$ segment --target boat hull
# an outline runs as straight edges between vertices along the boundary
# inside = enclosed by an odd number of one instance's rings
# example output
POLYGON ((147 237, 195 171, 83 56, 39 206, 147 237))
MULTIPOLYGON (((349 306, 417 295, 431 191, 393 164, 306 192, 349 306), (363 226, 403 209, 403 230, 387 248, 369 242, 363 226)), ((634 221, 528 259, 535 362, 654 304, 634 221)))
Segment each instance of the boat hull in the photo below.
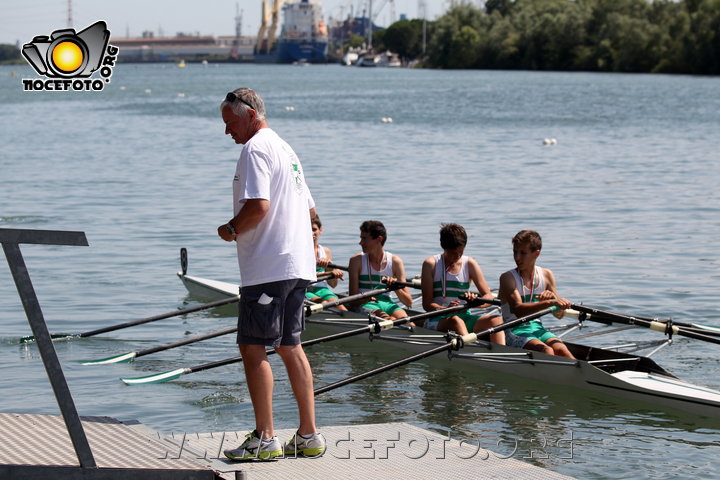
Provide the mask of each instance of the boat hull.
MULTIPOLYGON (((452 354, 452 361, 504 374, 528 378, 546 383, 597 392, 635 402, 643 402, 647 408, 661 406, 709 417, 720 418, 720 392, 680 380, 646 357, 605 350, 569 342, 565 342, 577 360, 573 360, 492 343, 480 341, 476 344, 467 345, 461 350, 452 354)), ((424 351, 445 342, 441 339, 432 340, 421 338, 413 339, 412 334, 386 335, 375 335, 375 341, 386 340, 411 351, 424 351)), ((421 335, 429 331, 416 328, 416 334, 421 335)))
POLYGON ((236 284, 186 275, 179 271, 177 274, 190 294, 195 297, 205 300, 210 301, 218 300, 238 295, 239 293, 239 286, 236 284))

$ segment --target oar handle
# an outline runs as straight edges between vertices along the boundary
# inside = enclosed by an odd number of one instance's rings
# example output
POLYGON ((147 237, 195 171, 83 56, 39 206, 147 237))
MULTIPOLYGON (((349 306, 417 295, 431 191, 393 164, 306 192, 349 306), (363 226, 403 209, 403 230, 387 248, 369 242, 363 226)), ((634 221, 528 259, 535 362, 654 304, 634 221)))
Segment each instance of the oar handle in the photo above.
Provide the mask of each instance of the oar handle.
POLYGON ((322 272, 324 273, 319 273, 316 275, 317 279, 316 281, 310 282, 311 285, 314 284, 335 278, 335 276, 333 272, 322 272))
POLYGON ((125 323, 106 327, 82 333, 77 336, 81 337, 87 337, 109 332, 129 327, 156 321, 186 314, 202 310, 237 302, 239 301, 240 295, 223 299, 197 306, 175 311, 125 323))
POLYGON ((328 266, 329 268, 340 269, 338 270, 349 271, 347 266, 343 266, 332 263, 329 263, 328 266))
MULTIPOLYGON (((397 285, 401 288, 407 287, 411 288, 420 289, 421 287, 421 283, 420 279, 413 279, 410 281, 397 281, 393 282, 393 285, 397 285)), ((383 284, 387 282, 383 279, 383 284)))
POLYGON ((387 293, 396 287, 386 287, 388 288, 377 289, 348 296, 332 301, 314 304, 306 306, 306 315, 309 316, 320 311, 359 300, 387 293))

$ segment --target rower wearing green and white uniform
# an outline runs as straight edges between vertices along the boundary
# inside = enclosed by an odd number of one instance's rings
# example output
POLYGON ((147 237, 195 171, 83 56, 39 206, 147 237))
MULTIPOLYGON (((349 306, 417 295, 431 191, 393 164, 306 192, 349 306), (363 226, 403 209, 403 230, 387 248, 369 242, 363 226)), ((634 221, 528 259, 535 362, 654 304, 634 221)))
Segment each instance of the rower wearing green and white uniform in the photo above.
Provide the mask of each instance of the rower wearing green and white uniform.
MULTIPOLYGON (((475 285, 479 292, 480 297, 489 299, 493 297, 478 263, 471 257, 463 255, 467 242, 467 233, 463 227, 455 223, 443 224, 440 233, 440 243, 444 252, 428 258, 423 262, 421 280, 423 299, 423 306, 426 311, 434 311, 464 303, 459 297, 464 294, 468 294, 471 284, 475 285)), ((425 321, 423 327, 440 331, 452 331, 464 336, 470 332, 478 332, 503 323, 497 307, 487 305, 479 314, 472 314, 468 310, 450 315, 434 317, 425 321)), ((490 336, 492 342, 504 344, 504 332, 498 332, 490 336)))
MULTIPOLYGON (((333 273, 333 278, 315 283, 307 287, 306 298, 311 301, 318 303, 333 301, 338 299, 337 295, 330 289, 336 287, 339 279, 343 279, 344 274, 342 270, 329 268, 328 266, 332 261, 332 255, 330 249, 319 244, 319 237, 322 233, 322 223, 318 215, 312 219, 313 242, 316 260, 316 272, 319 273, 329 272, 333 273)), ((344 305, 339 305, 335 308, 342 310, 347 310, 344 305)))
MULTIPOLYGON (((386 229, 381 222, 373 220, 363 222, 360 228, 360 242, 363 252, 357 254, 350 258, 348 267, 349 275, 349 295, 385 288, 395 281, 405 281, 405 274, 404 265, 400 257, 384 250, 384 246, 387 236, 386 229), (382 282, 383 278, 387 278, 388 284, 382 282)), ((382 317, 403 318, 408 316, 405 310, 396 304, 389 295, 383 294, 358 302, 353 306, 382 317)), ((398 298, 405 306, 410 307, 412 303, 412 297, 407 288, 403 287, 395 291, 398 298)))
MULTIPOLYGON (((498 296, 502 303, 501 307, 504 321, 506 322, 529 315, 554 306, 560 308, 553 314, 558 318, 562 318, 565 309, 570 308, 570 302, 558 294, 554 275, 551 270, 536 266, 536 261, 541 252, 542 242, 540 235, 533 230, 522 230, 512 238, 513 252, 516 268, 503 273, 500 278, 500 288, 498 296)), ((533 320, 510 329, 506 336, 506 341, 508 345, 566 357, 574 358, 565 344, 555 335, 544 328, 540 320, 533 320)))

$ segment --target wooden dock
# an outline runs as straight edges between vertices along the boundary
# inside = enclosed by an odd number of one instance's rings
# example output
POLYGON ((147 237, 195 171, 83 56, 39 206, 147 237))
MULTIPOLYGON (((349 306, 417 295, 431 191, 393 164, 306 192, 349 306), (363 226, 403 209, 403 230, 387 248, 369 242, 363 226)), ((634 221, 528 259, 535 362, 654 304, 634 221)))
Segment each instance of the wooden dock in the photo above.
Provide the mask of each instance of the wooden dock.
MULTIPOLYGON (((434 480, 443 479, 561 479, 570 478, 505 455, 497 454, 480 446, 477 442, 454 439, 404 423, 398 423, 325 427, 321 429, 328 442, 328 449, 323 457, 313 459, 286 457, 270 462, 233 462, 225 458, 221 451, 236 446, 243 441, 246 431, 173 434, 164 435, 136 422, 123 422, 107 417, 81 417, 98 469, 84 469, 80 466, 62 417, 57 415, 0 414, 0 478, 27 479, 53 478, 90 479, 128 478, 185 479, 235 479, 258 480, 346 479, 371 480, 405 478, 434 480), (138 469, 129 474, 127 469, 138 469)), ((277 430, 280 441, 289 439, 294 432, 290 430, 277 430)))

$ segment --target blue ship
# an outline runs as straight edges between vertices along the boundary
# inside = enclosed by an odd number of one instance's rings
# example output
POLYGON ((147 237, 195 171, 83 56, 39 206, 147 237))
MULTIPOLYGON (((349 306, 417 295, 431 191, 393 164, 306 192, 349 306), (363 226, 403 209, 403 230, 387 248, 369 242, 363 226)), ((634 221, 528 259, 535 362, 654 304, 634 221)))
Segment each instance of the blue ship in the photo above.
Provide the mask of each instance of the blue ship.
POLYGON ((326 25, 322 18, 322 8, 318 1, 301 0, 285 3, 282 8, 283 12, 283 25, 277 47, 276 58, 278 63, 289 63, 298 62, 321 63, 327 62, 328 37, 326 25))

